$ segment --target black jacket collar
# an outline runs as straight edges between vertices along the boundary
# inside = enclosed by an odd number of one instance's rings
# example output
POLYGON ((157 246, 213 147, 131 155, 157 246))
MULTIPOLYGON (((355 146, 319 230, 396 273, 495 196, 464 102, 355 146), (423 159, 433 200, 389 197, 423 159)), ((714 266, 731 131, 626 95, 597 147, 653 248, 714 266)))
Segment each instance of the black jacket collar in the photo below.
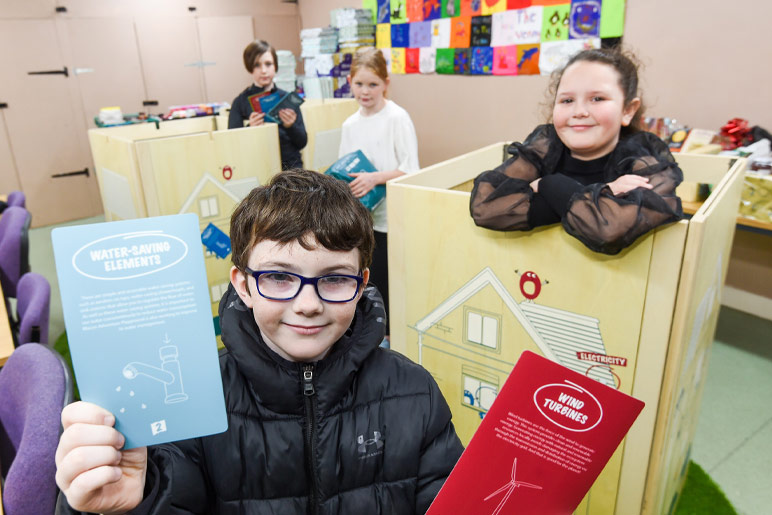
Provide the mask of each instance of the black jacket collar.
MULTIPOLYGON (((239 372, 246 378, 259 402, 267 408, 279 413, 302 413, 304 408, 301 376, 304 363, 290 362, 272 351, 263 341, 251 311, 241 300, 231 284, 220 302, 219 311, 223 344, 235 360, 239 372)), ((362 364, 381 342, 385 331, 385 312, 380 294, 374 287, 368 287, 357 305, 355 315, 350 327, 324 359, 314 364, 314 384, 319 408, 323 413, 338 404, 350 387, 362 364)))

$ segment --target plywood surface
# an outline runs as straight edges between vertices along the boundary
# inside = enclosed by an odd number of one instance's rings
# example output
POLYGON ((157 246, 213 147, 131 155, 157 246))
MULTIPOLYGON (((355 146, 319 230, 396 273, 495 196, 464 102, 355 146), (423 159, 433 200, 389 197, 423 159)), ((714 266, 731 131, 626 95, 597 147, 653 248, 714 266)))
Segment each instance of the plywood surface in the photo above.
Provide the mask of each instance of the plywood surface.
POLYGON ((656 429, 654 437, 646 489, 645 512, 653 514, 667 512, 684 479, 683 473, 696 426, 710 347, 712 343, 720 304, 720 293, 725 279, 735 224, 736 207, 739 199, 745 162, 739 159, 716 184, 712 194, 690 221, 672 326, 656 429))
POLYGON ((529 349, 587 374, 646 402, 644 411, 576 513, 627 515, 668 508, 651 501, 666 495, 663 485, 677 490, 679 481, 661 484, 657 481, 675 469, 685 441, 692 441, 692 428, 666 438, 668 421, 699 406, 699 388, 676 409, 667 396, 683 376, 693 383, 705 361, 693 358, 687 374, 681 372, 684 341, 706 342, 715 327, 715 305, 701 307, 698 301, 724 276, 733 225, 730 203, 737 200, 728 158, 713 160, 684 158, 682 165, 695 180, 716 183, 713 195, 695 217, 695 228, 687 220, 655 230, 615 257, 592 253, 557 225, 526 232, 500 233, 476 227, 468 213, 468 184, 477 174, 502 162, 503 143, 497 143, 388 183, 390 288, 392 303, 390 307, 392 348, 422 364, 433 374, 450 405, 458 434, 466 444, 521 351, 529 349), (569 356, 586 349, 594 344, 598 353, 624 358, 624 366, 597 368, 569 356), (683 334, 686 326, 702 328, 696 336, 683 334), (664 446, 676 459, 663 463, 664 446), (706 322, 695 325, 695 316, 701 309, 706 322), (651 447, 655 433, 660 434, 658 447, 651 447))
POLYGON ((321 101, 314 101, 308 100, 301 105, 301 110, 308 137, 308 142, 302 153, 304 166, 311 169, 314 162, 314 152, 317 133, 342 127, 344 121, 358 109, 358 103, 353 99, 325 99, 321 101))

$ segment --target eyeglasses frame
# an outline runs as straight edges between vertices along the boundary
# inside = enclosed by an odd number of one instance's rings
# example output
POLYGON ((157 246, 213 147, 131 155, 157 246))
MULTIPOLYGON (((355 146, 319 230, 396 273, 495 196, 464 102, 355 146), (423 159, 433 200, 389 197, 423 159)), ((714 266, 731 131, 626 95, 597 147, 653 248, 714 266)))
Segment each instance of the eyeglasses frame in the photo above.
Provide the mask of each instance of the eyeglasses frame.
POLYGON ((306 277, 302 275, 290 272, 278 270, 253 270, 249 267, 245 267, 245 272, 251 275, 255 280, 256 288, 259 295, 267 299, 277 301, 288 301, 292 300, 298 296, 306 284, 311 284, 320 300, 324 302, 338 304, 350 302, 356 298, 364 281, 363 275, 353 275, 336 273, 313 277, 306 277), (299 278, 301 282, 297 292, 292 297, 286 298, 278 298, 269 296, 262 293, 259 287, 259 276, 270 273, 277 273, 289 275, 299 278), (333 276, 338 277, 344 277, 356 280, 357 284, 354 294, 349 300, 328 300, 323 298, 319 292, 318 281, 324 278, 333 276))

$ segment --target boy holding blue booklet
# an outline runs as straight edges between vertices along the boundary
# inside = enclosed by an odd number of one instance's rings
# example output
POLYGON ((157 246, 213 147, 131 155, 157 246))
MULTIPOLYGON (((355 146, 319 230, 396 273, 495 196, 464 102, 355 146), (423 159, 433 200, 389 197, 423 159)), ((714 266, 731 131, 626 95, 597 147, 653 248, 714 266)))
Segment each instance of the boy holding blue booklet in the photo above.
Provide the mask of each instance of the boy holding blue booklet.
POLYGON ((57 452, 57 482, 73 509, 104 513, 280 513, 284 514, 383 513, 425 513, 462 452, 447 404, 430 374, 401 355, 378 347, 384 335, 385 313, 378 290, 367 286, 374 241, 370 215, 344 183, 318 173, 296 170, 277 174, 267 186, 254 189, 234 212, 231 221, 232 255, 231 286, 219 305, 224 348, 220 357, 229 427, 225 433, 152 447, 122 450, 123 436, 113 428, 114 416, 96 405, 80 402, 66 407, 62 416, 64 430, 57 452))

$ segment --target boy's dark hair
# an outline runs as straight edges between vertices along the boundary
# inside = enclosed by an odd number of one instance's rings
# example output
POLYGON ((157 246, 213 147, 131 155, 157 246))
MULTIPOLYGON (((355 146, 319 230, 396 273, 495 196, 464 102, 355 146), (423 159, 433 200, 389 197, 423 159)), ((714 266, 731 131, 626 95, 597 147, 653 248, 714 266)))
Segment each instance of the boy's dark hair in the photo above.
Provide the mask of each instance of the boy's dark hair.
POLYGON ((628 135, 641 130, 641 122, 644 110, 644 104, 639 89, 638 70, 640 66, 640 62, 633 54, 618 47, 591 49, 582 51, 572 56, 564 66, 552 74, 549 91, 551 101, 550 106, 554 105, 556 94, 564 71, 573 64, 583 61, 601 63, 611 66, 619 75, 619 85, 624 95, 624 105, 626 106, 637 97, 641 99, 641 104, 628 126, 622 127, 621 135, 628 135))
POLYGON ((243 61, 246 69, 251 74, 259 59, 265 52, 270 52, 273 58, 275 70, 278 71, 278 60, 276 51, 269 43, 264 40, 256 40, 249 43, 246 47, 243 53, 243 61))
POLYGON ((231 218, 230 231, 233 264, 243 272, 247 266, 249 257, 255 245, 264 240, 271 240, 286 244, 297 240, 304 249, 313 250, 313 238, 324 248, 334 251, 359 250, 359 265, 362 270, 370 266, 374 247, 374 238, 372 220, 369 212, 358 199, 354 197, 346 183, 320 173, 299 169, 292 169, 276 174, 267 185, 255 188, 236 208, 231 218))

